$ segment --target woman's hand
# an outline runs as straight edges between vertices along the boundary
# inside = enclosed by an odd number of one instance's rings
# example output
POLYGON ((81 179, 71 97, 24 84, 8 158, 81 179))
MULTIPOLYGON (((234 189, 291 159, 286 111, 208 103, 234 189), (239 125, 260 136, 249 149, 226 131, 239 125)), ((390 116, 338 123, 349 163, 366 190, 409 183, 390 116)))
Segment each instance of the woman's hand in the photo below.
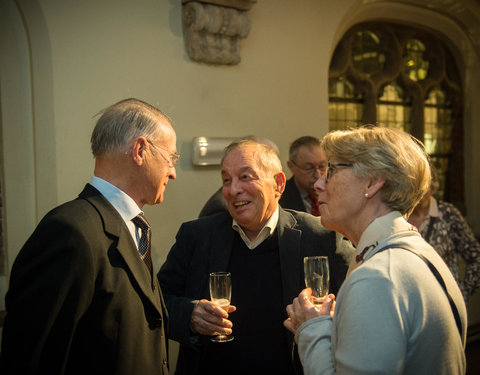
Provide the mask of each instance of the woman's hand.
POLYGON ((332 293, 328 295, 322 305, 313 305, 310 299, 311 295, 311 288, 306 288, 293 301, 293 303, 287 306, 286 310, 289 318, 284 321, 284 326, 294 334, 300 325, 306 321, 316 317, 329 315, 333 318, 335 306, 335 297, 332 293))

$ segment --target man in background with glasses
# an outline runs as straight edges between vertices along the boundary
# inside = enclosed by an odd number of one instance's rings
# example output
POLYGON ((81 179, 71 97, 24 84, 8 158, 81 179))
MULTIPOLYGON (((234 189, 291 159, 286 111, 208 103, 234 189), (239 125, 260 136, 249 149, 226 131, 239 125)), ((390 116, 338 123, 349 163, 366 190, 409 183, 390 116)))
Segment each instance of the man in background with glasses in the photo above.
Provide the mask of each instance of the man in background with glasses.
POLYGON ((145 204, 152 205, 162 203, 167 182, 176 177, 175 164, 179 157, 176 151, 176 135, 167 117, 158 109, 137 99, 126 99, 105 109, 96 124, 91 139, 91 147, 95 160, 94 176, 75 200, 63 204, 49 212, 42 220, 21 250, 12 267, 9 290, 6 296, 6 314, 0 357, 0 371, 1 375, 16 374, 74 374, 131 375, 168 374, 166 333, 167 314, 151 258, 151 232, 142 210, 145 204))
POLYGON ((326 154, 320 146, 320 139, 310 136, 304 136, 295 140, 291 145, 289 151, 289 159, 287 164, 293 176, 286 182, 285 190, 279 202, 282 207, 305 212, 318 216, 320 215, 318 207, 317 196, 313 186, 316 180, 326 172, 327 164, 326 154))

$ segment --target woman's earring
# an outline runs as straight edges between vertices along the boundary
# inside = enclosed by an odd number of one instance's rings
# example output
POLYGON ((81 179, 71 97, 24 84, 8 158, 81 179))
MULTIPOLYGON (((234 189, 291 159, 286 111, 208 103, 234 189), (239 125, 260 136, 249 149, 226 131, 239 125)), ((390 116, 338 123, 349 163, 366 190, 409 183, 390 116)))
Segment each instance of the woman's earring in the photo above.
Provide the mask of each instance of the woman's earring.
POLYGON ((365 198, 368 198, 370 196, 368 195, 370 194, 366 193, 364 194, 365 198))

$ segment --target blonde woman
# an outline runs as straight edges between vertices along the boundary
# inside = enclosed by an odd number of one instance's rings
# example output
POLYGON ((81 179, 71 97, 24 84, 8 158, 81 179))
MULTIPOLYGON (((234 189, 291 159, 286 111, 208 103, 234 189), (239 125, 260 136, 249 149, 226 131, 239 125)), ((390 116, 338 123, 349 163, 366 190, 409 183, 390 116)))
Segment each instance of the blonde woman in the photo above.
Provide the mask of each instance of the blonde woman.
POLYGON ((420 144, 402 131, 379 127, 330 132, 321 140, 329 161, 328 172, 315 183, 319 196, 322 225, 344 235, 356 246, 357 251, 350 264, 347 278, 336 296, 330 295, 318 311, 309 301, 310 289, 305 289, 287 308, 288 318, 284 325, 294 333, 305 374, 465 374, 466 309, 462 295, 453 276, 440 256, 405 219, 430 187, 431 175, 428 160, 420 144))

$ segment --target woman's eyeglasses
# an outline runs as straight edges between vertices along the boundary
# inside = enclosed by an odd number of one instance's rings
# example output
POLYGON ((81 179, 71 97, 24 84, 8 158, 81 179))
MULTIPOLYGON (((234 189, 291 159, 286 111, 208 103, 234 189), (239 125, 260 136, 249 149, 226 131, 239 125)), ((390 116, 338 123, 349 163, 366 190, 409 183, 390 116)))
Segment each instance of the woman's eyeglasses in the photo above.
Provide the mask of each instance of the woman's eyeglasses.
POLYGON ((353 163, 332 162, 328 162, 327 171, 325 176, 325 182, 327 183, 334 173, 337 167, 341 166, 342 167, 353 167, 353 163))

